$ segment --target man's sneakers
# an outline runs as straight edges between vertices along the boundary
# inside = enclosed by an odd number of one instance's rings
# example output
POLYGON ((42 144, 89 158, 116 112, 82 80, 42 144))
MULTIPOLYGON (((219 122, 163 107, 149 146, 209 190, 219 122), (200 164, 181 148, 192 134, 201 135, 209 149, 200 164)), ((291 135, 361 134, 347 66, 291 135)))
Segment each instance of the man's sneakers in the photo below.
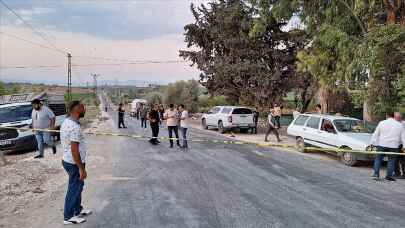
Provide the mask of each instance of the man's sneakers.
POLYGON ((65 225, 80 224, 86 222, 86 219, 83 218, 79 216, 75 216, 73 217, 68 220, 64 220, 63 224, 65 225))
POLYGON ((37 155, 33 158, 36 159, 40 159, 45 157, 42 155, 37 155))
POLYGON ((90 210, 85 210, 83 209, 80 213, 79 217, 85 217, 92 214, 92 211, 90 210))
POLYGON ((86 222, 86 219, 82 217, 85 217, 92 214, 92 211, 90 210, 85 210, 83 209, 78 216, 75 216, 68 220, 64 220, 64 225, 80 224, 86 222))
POLYGON ((392 177, 387 176, 386 178, 385 176, 385 180, 390 181, 397 181, 392 177))

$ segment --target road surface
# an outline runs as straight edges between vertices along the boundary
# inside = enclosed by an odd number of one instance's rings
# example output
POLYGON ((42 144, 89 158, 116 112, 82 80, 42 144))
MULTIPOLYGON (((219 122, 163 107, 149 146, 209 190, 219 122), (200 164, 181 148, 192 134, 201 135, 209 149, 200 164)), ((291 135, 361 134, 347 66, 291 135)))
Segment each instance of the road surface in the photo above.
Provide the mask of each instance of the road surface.
MULTIPOLYGON (((195 227, 213 228, 218 227, 340 227, 405 227, 405 180, 394 183, 373 181, 369 176, 371 171, 367 168, 347 167, 334 160, 319 159, 302 154, 246 145, 229 145, 198 143, 190 143, 190 150, 186 152, 176 149, 168 149, 168 142, 163 142, 157 146, 150 145, 147 141, 118 137, 97 137, 91 136, 88 143, 91 148, 88 165, 89 177, 85 186, 83 201, 86 206, 90 206, 94 212, 85 223, 76 227, 145 227, 149 228, 168 227, 178 228, 195 227)), ((62 227, 62 210, 65 185, 55 196, 32 213, 31 218, 21 218, 24 227, 62 227)), ((142 134, 139 121, 134 120, 127 121, 128 129, 116 129, 116 113, 110 112, 112 119, 104 123, 104 129, 117 132, 142 134)), ((199 138, 221 139, 220 135, 211 131, 193 129, 190 137, 199 138)))

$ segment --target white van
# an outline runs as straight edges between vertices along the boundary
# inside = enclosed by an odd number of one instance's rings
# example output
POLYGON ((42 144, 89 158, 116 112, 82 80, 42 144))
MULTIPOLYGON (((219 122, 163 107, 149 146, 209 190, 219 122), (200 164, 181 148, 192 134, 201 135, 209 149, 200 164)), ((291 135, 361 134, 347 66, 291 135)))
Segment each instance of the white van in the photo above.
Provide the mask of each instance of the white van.
POLYGON ((245 107, 229 106, 215 106, 207 113, 202 116, 202 127, 207 130, 210 126, 218 129, 220 133, 225 133, 226 130, 238 129, 242 132, 247 132, 250 128, 254 127, 253 116, 253 111, 250 109, 245 107))

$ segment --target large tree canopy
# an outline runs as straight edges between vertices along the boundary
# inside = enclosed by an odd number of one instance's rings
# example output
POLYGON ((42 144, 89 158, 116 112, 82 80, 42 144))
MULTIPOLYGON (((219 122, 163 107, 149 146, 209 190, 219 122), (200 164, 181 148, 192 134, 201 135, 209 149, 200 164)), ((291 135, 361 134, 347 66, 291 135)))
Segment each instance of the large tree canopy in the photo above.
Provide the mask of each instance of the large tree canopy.
POLYGON ((269 106, 272 102, 280 100, 291 87, 290 80, 294 76, 295 60, 294 46, 288 42, 289 34, 281 29, 285 23, 278 21, 270 15, 266 17, 260 17, 260 12, 253 5, 241 0, 222 0, 197 7, 190 6, 196 22, 185 26, 185 40, 189 49, 180 51, 180 56, 193 62, 202 72, 199 80, 208 90, 212 94, 221 94, 241 103, 254 105, 269 106), (258 29, 256 20, 265 20, 258 29))

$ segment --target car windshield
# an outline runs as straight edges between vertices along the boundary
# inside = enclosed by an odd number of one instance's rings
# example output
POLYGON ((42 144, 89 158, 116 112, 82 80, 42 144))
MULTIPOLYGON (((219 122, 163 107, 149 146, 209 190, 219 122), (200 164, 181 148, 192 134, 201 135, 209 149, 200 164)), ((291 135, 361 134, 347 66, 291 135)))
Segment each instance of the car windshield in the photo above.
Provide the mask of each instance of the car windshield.
POLYGON ((252 114, 252 110, 251 109, 243 108, 237 108, 233 110, 232 114, 252 114))
POLYGON ((370 133, 368 129, 365 126, 363 122, 359 120, 347 119, 339 119, 333 121, 336 128, 339 132, 358 133, 370 133))
POLYGON ((18 121, 22 121, 26 120, 31 119, 32 107, 31 105, 22 105, 24 106, 20 106, 8 107, 0 108, 0 123, 5 123, 18 121))

